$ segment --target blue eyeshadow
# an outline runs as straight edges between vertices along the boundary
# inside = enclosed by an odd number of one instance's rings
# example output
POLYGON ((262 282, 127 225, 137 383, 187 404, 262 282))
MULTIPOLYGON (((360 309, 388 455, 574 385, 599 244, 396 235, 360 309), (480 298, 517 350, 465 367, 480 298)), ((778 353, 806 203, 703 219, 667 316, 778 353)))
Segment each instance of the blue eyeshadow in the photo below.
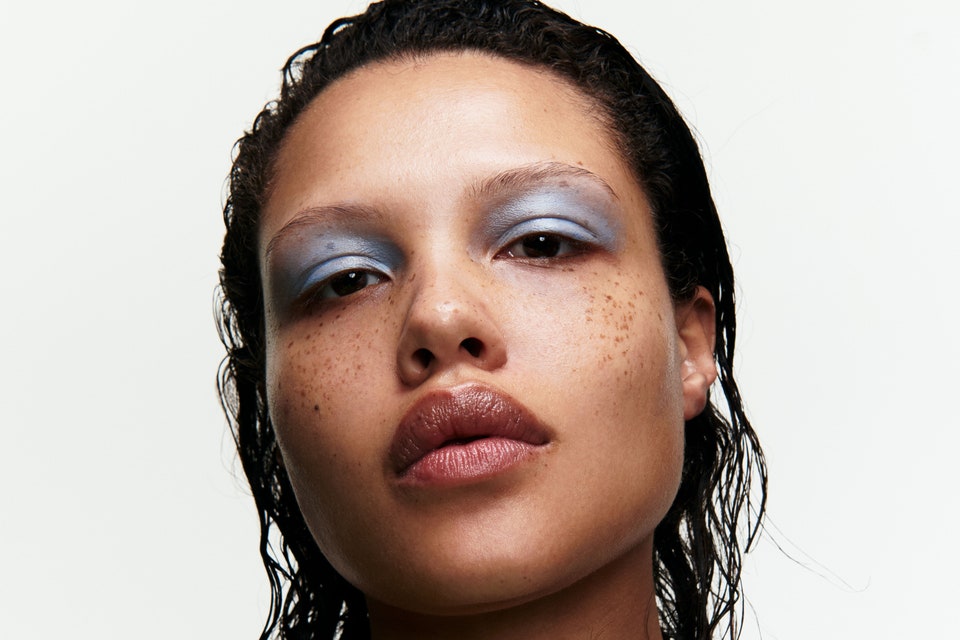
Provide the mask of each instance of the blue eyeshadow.
POLYGON ((538 233, 555 233, 578 241, 594 243, 610 251, 617 249, 620 244, 620 226, 610 203, 604 202, 596 196, 582 193, 578 188, 546 188, 522 194, 495 208, 487 218, 486 228, 497 248, 526 235, 538 233))
POLYGON ((394 244, 382 238, 370 238, 342 232, 319 232, 312 237, 308 232, 300 235, 298 240, 278 249, 272 256, 271 283, 278 302, 288 304, 299 298, 316 285, 341 272, 355 270, 373 271, 391 277, 402 264, 402 254, 394 244))

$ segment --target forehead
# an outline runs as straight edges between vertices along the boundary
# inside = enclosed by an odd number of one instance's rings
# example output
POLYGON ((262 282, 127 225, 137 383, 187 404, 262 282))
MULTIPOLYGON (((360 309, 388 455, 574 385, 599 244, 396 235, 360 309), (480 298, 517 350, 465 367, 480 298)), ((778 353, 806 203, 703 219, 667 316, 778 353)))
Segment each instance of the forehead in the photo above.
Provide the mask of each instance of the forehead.
POLYGON ((290 128, 278 154, 271 188, 260 230, 261 242, 304 208, 362 200, 361 204, 389 208, 401 198, 405 206, 420 198, 426 207, 431 194, 466 192, 479 181, 515 167, 544 162, 558 162, 585 169, 603 177, 618 190, 639 190, 629 168, 625 165, 596 103, 566 80, 547 70, 480 53, 461 52, 432 54, 409 59, 374 63, 350 73, 321 92, 290 128))

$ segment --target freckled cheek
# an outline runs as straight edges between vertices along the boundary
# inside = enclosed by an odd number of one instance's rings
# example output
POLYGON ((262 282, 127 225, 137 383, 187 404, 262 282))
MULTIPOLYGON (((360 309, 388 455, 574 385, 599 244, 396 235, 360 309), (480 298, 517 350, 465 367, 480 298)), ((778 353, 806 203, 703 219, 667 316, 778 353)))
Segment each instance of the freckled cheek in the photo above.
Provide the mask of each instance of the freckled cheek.
POLYGON ((537 306, 529 317, 538 321, 525 323, 541 334, 549 334, 551 340, 564 345, 569 352, 580 352, 579 357, 583 364, 591 363, 600 368, 626 364, 643 366, 643 361, 662 352, 669 339, 664 330, 669 319, 663 316, 663 297, 657 285, 634 278, 624 278, 618 273, 596 271, 590 273, 589 281, 580 283, 560 297, 561 304, 544 299, 539 308, 549 310, 550 317, 535 318, 537 306))
POLYGON ((377 337, 381 331, 379 327, 357 330, 362 324, 332 322, 310 331, 289 332, 272 343, 268 353, 268 400, 272 419, 286 461, 307 471, 331 465, 338 468, 370 457, 360 450, 364 438, 350 437, 372 427, 376 417, 365 413, 366 408, 381 404, 364 399, 376 394, 385 382, 376 372, 393 371, 383 363, 392 362, 377 337))
POLYGON ((593 371, 582 378, 581 388, 591 388, 595 416, 606 428, 615 451, 606 451, 603 463, 611 468, 621 464, 627 478, 646 478, 640 485, 660 488, 663 493, 657 496, 665 510, 675 493, 683 456, 682 395, 676 353, 676 341, 669 295, 654 283, 615 278, 608 289, 594 294, 586 315, 591 318, 586 343, 593 371))
POLYGON ((573 315, 571 306, 566 307, 565 348, 576 354, 573 370, 581 381, 581 386, 596 387, 595 397, 611 404, 607 406, 636 408, 639 404, 645 412, 673 411, 677 393, 672 383, 679 381, 675 361, 675 337, 672 332, 669 295, 660 284, 635 277, 625 277, 617 272, 597 272, 592 282, 581 285, 577 293, 578 311, 573 315))
POLYGON ((668 327, 669 317, 665 317, 666 309, 656 291, 651 292, 639 287, 607 294, 597 306, 595 334, 595 339, 600 342, 608 360, 620 375, 642 376, 645 380, 654 377, 662 377, 668 364, 670 351, 673 347, 673 340, 668 327))

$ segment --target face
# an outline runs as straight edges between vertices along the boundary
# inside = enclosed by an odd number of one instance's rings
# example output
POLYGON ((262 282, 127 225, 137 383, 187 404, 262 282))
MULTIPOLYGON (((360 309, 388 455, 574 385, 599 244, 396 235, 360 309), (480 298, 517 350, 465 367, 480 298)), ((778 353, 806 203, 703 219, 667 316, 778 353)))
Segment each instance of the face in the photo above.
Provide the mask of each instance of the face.
POLYGON ((442 54, 415 61, 381 63, 355 71, 321 93, 287 133, 261 226, 259 241, 266 310, 269 407, 285 465, 306 521, 319 546, 336 569, 375 602, 426 613, 484 611, 555 592, 615 563, 650 561, 652 532, 676 495, 682 462, 684 418, 700 401, 690 389, 700 361, 712 362, 712 307, 704 302, 676 307, 668 293, 645 196, 586 97, 548 72, 477 54, 442 54))

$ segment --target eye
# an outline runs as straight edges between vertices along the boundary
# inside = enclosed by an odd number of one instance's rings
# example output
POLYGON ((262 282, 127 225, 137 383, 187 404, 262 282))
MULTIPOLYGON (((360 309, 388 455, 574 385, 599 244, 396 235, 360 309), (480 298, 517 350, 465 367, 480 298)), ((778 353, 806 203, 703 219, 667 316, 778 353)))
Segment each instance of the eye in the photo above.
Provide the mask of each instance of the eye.
POLYGON ((382 283, 387 278, 382 274, 370 270, 354 269, 337 273, 331 276, 318 285, 308 297, 311 301, 341 298, 354 294, 370 286, 382 283))
POLYGON ((523 221, 513 227, 501 236, 498 244, 501 248, 495 256, 499 258, 514 258, 532 261, 546 261, 580 255, 588 252, 597 246, 596 234, 583 225, 568 219, 557 217, 539 217, 523 221))
POLYGON ((391 280, 391 269, 377 260, 367 256, 345 255, 330 259, 315 266, 306 273, 297 288, 298 293, 293 299, 302 310, 307 311, 317 305, 332 302, 358 294, 366 289, 391 280))
POLYGON ((534 233, 520 238, 502 250, 498 257, 537 259, 549 259, 581 254, 588 249, 587 243, 554 233, 534 233))

